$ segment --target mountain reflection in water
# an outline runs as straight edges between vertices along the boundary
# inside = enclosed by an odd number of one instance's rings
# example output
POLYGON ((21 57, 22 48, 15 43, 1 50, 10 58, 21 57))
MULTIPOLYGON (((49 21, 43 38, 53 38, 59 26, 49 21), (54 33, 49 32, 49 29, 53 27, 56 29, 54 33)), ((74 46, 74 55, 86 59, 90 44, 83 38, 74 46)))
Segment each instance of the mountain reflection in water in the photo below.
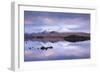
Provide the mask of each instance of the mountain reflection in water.
POLYGON ((85 58, 90 58, 90 41, 88 40, 89 41, 76 42, 72 43, 74 42, 62 41, 53 42, 45 41, 37 41, 27 40, 26 42, 25 40, 25 45, 24 56, 24 60, 27 61, 36 61, 51 60, 57 60, 72 59, 85 59, 83 58, 87 59, 85 58), (47 46, 52 46, 52 49, 44 50, 39 49, 42 47, 40 46, 49 47, 47 46))

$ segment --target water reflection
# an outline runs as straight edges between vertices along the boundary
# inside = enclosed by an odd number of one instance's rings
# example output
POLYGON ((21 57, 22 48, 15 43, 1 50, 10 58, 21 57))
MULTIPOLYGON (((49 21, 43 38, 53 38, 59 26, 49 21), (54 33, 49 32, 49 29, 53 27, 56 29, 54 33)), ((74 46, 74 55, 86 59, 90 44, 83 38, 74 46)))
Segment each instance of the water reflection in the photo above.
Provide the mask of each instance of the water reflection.
POLYGON ((90 58, 90 41, 75 42, 75 43, 65 41, 51 42, 47 41, 47 42, 38 41, 34 41, 28 40, 29 41, 25 41, 25 44, 24 49, 25 47, 24 54, 25 52, 24 56, 24 60, 27 61, 35 61, 50 60, 56 60, 71 59, 79 59, 90 58), (39 49, 42 47, 40 46, 49 47, 47 46, 52 46, 52 49, 44 50, 39 49))

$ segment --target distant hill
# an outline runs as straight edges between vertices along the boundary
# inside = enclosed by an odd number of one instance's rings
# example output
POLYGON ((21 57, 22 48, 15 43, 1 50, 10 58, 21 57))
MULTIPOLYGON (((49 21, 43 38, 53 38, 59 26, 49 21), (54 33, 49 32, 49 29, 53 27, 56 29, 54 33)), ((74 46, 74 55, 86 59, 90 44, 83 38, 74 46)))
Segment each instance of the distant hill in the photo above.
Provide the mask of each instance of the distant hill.
POLYGON ((33 37, 37 36, 48 37, 63 37, 71 35, 77 35, 86 36, 90 36, 90 33, 78 32, 70 32, 66 33, 66 32, 61 33, 55 32, 52 32, 48 33, 33 33, 29 35, 31 36, 35 36, 33 37))
POLYGON ((48 33, 36 33, 28 34, 24 34, 25 38, 25 40, 33 40, 42 41, 40 40, 45 41, 62 41, 63 40, 73 42, 79 41, 90 40, 90 33, 78 32, 72 32, 68 33, 70 32, 66 33, 67 32, 62 33, 54 32, 55 31, 48 33))

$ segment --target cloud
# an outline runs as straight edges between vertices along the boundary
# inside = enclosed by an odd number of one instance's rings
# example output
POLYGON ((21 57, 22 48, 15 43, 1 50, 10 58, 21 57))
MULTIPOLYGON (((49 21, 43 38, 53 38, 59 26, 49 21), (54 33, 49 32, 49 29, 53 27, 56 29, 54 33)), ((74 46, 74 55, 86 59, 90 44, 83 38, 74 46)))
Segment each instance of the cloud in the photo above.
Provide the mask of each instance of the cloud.
POLYGON ((69 13, 69 16, 66 12, 66 16, 64 13, 64 15, 62 14, 60 15, 56 14, 53 16, 48 15, 51 13, 42 13, 44 14, 40 13, 40 17, 39 15, 34 15, 30 16, 30 14, 28 18, 28 16, 26 17, 24 23, 25 21, 25 28, 26 26, 25 30, 26 32, 30 31, 38 33, 39 32, 45 31, 50 32, 50 31, 65 32, 75 32, 73 31, 78 32, 90 32, 90 20, 88 16, 87 18, 88 15, 86 16, 86 15, 82 14, 84 15, 80 14, 82 15, 78 14, 80 15, 76 14, 77 15, 73 14, 71 15, 73 15, 72 17, 69 13), (30 26, 30 28, 29 30, 28 25, 31 26, 29 25, 30 24, 32 25, 32 29, 30 26), (85 18, 85 17, 85 16, 87 17, 85 18), (56 16, 57 15, 59 16, 56 16), (67 17, 68 16, 70 17, 67 17))

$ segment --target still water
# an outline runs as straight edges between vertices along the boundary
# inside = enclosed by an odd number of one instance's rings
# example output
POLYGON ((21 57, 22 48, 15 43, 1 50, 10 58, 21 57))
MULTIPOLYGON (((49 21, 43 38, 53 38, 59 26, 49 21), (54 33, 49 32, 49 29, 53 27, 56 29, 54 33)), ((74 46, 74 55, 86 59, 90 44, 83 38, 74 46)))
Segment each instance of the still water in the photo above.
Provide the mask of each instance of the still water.
POLYGON ((24 61, 28 62, 29 61, 40 61, 55 60, 64 60, 79 59, 86 59, 90 58, 90 41, 88 40, 89 41, 75 42, 60 41, 55 42, 51 42, 47 41, 49 42, 45 41, 47 42, 40 41, 36 41, 28 40, 29 41, 24 41, 24 61), (43 50, 39 48, 42 46, 47 47, 52 46, 53 48, 51 49, 43 50))

